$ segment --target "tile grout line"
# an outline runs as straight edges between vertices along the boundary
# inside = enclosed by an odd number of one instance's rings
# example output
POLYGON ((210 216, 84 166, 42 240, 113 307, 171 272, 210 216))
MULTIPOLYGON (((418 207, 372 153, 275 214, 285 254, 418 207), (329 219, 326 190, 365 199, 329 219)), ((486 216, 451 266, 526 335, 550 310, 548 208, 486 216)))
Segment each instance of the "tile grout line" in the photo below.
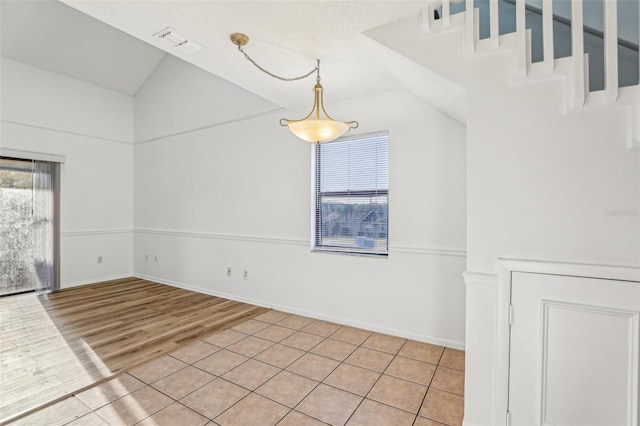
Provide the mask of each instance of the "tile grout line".
MULTIPOLYGON (((383 376, 385 371, 386 371, 391 364, 395 358, 395 354, 394 356, 389 362, 382 372, 379 373, 379 376, 360 402, 356 408, 351 414, 346 423, 350 420, 358 409, 367 398, 367 397, 371 392, 372 390, 383 376)), ((369 337, 363 341, 362 344, 366 342, 367 341, 369 337)), ((403 347, 406 342, 406 341, 402 344, 401 348, 403 347)), ((360 344, 359 348, 363 347, 360 344)), ((400 350, 399 348, 398 353, 400 350)), ((369 349, 371 348, 366 348, 369 349)), ((415 418, 414 421, 415 423, 415 418)))
MULTIPOLYGON (((441 367, 464 372, 464 370, 440 366, 447 348, 443 347, 436 365, 425 361, 399 354, 411 339, 397 337, 403 340, 402 345, 393 353, 364 346, 368 340, 377 335, 386 336, 385 334, 373 332, 344 325, 336 324, 321 320, 313 320, 299 328, 278 324, 296 314, 288 314, 274 322, 268 322, 260 320, 256 317, 251 319, 265 324, 263 328, 250 332, 235 330, 234 327, 216 332, 209 336, 204 336, 189 344, 198 342, 207 344, 219 349, 214 352, 197 359, 192 362, 186 362, 169 353, 165 355, 186 365, 149 383, 126 371, 121 375, 128 374, 145 385, 131 392, 119 397, 95 410, 90 407, 74 394, 72 395, 91 411, 71 421, 72 422, 94 413, 101 419, 108 423, 106 419, 96 413, 100 409, 146 387, 158 392, 171 400, 169 404, 139 420, 138 423, 144 421, 162 411, 176 402, 185 408, 215 423, 214 419, 219 417, 253 394, 286 408, 288 412, 273 424, 279 424, 285 418, 294 411, 324 423, 325 422, 313 416, 295 409, 313 392, 322 384, 333 389, 348 393, 361 399, 345 421, 349 422, 383 376, 387 376, 427 388, 416 414, 396 406, 370 399, 372 401, 415 416, 413 420, 413 425, 417 420, 421 409, 425 402, 439 368, 441 367), (213 382, 218 378, 245 390, 249 393, 238 400, 214 417, 210 418, 181 402, 182 399, 213 382), (312 389, 304 394, 300 400, 292 407, 283 404, 267 396, 261 395, 255 391, 261 387, 283 372, 283 371, 316 382, 312 389), (179 399, 174 398, 161 390, 152 385, 161 380, 187 368, 188 366, 211 375, 213 379, 194 389, 179 399), (377 378, 364 396, 324 382, 342 365, 348 365, 378 374, 377 378), (276 373, 257 385, 253 390, 226 379, 222 376, 247 363, 250 359, 278 369, 276 373), (435 368, 428 385, 386 373, 397 358, 401 358, 434 366, 435 368), (306 355, 313 355, 338 363, 322 379, 318 380, 287 370, 294 364, 306 355), (223 350, 248 358, 220 375, 214 374, 195 364, 223 350), (346 362, 358 349, 364 349, 392 356, 382 371, 378 371, 365 367, 346 362), (303 353, 283 367, 256 358, 277 345, 281 345, 303 353), (320 353, 311 352, 329 339, 338 343, 355 346, 346 356, 337 359, 320 353), (227 348, 246 339, 252 337, 271 343, 271 345, 250 356, 227 348), (309 334, 322 339, 306 350, 282 342, 298 332, 309 334), (341 330, 348 328, 365 331, 369 334, 358 345, 350 341, 345 341, 332 337, 341 330), (245 336, 224 346, 219 346, 204 340, 228 330, 245 336), (292 333, 277 341, 254 336, 271 326, 278 326, 292 331, 292 333), (317 322, 321 322, 338 326, 328 335, 311 333, 303 330, 317 322)), ((458 396, 465 396, 444 390, 439 391, 458 396)), ((424 416, 425 419, 434 420, 424 416)))
MULTIPOLYGON (((259 394, 252 390, 240 385, 229 381, 220 376, 214 375, 218 378, 232 384, 240 387, 250 392, 223 411, 213 418, 209 418, 204 416, 210 420, 215 422, 215 418, 221 416, 226 412, 232 409, 232 408, 252 394, 265 398, 275 403, 287 408, 289 410, 276 424, 278 423, 292 411, 296 409, 294 408, 321 384, 323 382, 317 382, 319 383, 301 399, 301 401, 292 408, 290 408, 279 402, 272 399, 259 394)), ((251 336, 257 338, 268 341, 274 344, 267 348, 251 357, 229 370, 230 371, 244 364, 253 358, 256 361, 261 362, 263 361, 257 360, 254 358, 277 344, 281 344, 281 342, 291 335, 284 338, 277 342, 273 342, 273 341, 255 336, 255 334, 260 332, 265 329, 273 325, 277 325, 277 323, 291 316, 292 315, 288 315, 275 323, 264 323, 269 325, 251 334, 248 334, 237 330, 233 330, 233 326, 230 330, 232 330, 238 333, 244 334, 246 336, 241 339, 226 346, 221 348, 221 350, 226 350, 243 356, 247 356, 245 355, 226 348, 232 345, 241 341, 251 336)), ((281 370, 276 375, 283 371, 286 371, 292 374, 298 374, 285 370, 299 359, 305 355, 302 355, 283 368, 277 366, 273 366, 281 370)), ((314 348, 328 338, 328 336, 323 338, 320 342, 308 350, 303 352, 306 354, 310 353, 310 350, 314 348)), ((263 383, 256 387, 257 389, 276 376, 274 375, 263 383)), ((294 329, 287 327, 281 326, 279 327, 287 328, 294 331, 294 335, 296 331, 301 331, 301 329, 294 329)), ((300 350, 300 349, 289 346, 282 344, 285 346, 300 350)), ((304 376, 298 375, 301 377, 309 378, 304 376)), ((309 325, 316 321, 312 321, 309 325)), ((201 412, 197 414, 203 415, 201 412)), ((257 321, 264 322, 259 320, 255 319, 257 321)), ((228 371, 223 374, 224 376, 228 371)), ((306 324, 303 328, 307 326, 306 324)), ((311 332, 307 334, 312 334, 311 332)), ((322 335, 318 337, 323 337, 322 335)), ((264 363, 270 365, 272 364, 264 363)), ((207 371, 200 369, 203 371, 207 371)))
MULTIPOLYGON (((324 382, 324 381, 344 363, 346 363, 346 359, 350 357, 368 338, 369 336, 359 345, 355 345, 355 349, 341 361, 339 361, 338 365, 320 381, 319 381, 317 385, 299 401, 293 409, 294 410, 299 405, 316 389, 322 384, 342 391, 350 393, 359 397, 361 396, 345 390, 333 386, 324 382)), ((334 361, 338 361, 331 358, 324 356, 320 354, 315 354, 310 351, 315 348, 335 334, 346 326, 341 326, 331 334, 327 336, 321 341, 316 345, 309 349, 306 353, 315 355, 329 359, 334 361)), ((351 414, 345 423, 346 424, 353 415, 360 405, 364 400, 363 396, 361 401, 351 414)), ((309 414, 298 411, 303 414, 319 421, 326 424, 327 423, 310 415, 309 414)), ((342 343, 353 344, 349 342, 343 342, 335 339, 331 339, 342 343)))
MULTIPOLYGON (((283 419, 293 411, 297 412, 314 419, 326 424, 327 423, 304 412, 298 411, 296 409, 310 394, 322 384, 324 384, 324 380, 332 374, 343 362, 339 362, 337 366, 322 379, 323 380, 318 381, 291 371, 286 369, 303 357, 308 354, 319 356, 334 361, 338 361, 331 358, 318 354, 312 353, 312 350, 327 340, 338 331, 344 327, 342 326, 327 336, 301 331, 318 320, 315 320, 299 329, 288 328, 294 330, 295 332, 275 344, 282 344, 285 346, 300 350, 302 350, 279 342, 281 342, 297 332, 302 332, 323 338, 323 339, 303 353, 303 354, 280 371, 286 371, 301 377, 315 381, 317 383, 310 391, 306 393, 294 407, 290 408, 286 415, 281 418, 276 424, 280 423, 283 419)), ((277 322, 283 321, 291 316, 291 314, 277 322)), ((266 398, 273 401, 271 398, 265 397, 266 398)), ((326 383, 325 386, 329 386, 326 383)))
MULTIPOLYGON (((335 339, 331 339, 331 337, 346 326, 341 326, 336 330, 328 336, 317 335, 315 336, 323 337, 323 340, 322 340, 305 352, 305 354, 310 354, 322 357, 333 361, 337 361, 338 365, 319 382, 311 391, 306 394, 296 406, 292 409, 290 411, 294 410, 307 396, 321 384, 342 391, 349 393, 362 399, 351 414, 347 420, 347 423, 355 413, 360 406, 367 398, 371 391, 382 377, 396 358, 399 357, 419 362, 423 362, 426 364, 434 365, 436 367, 429 383, 429 385, 425 385, 421 383, 417 383, 407 379, 396 377, 392 375, 386 375, 401 380, 402 380, 422 386, 426 387, 425 395, 422 399, 418 412, 419 412, 421 408, 431 383, 444 353, 444 347, 436 365, 430 363, 404 356, 400 355, 400 352, 405 345, 409 340, 409 339, 402 338, 404 340, 402 344, 394 354, 364 346, 362 345, 372 336, 379 333, 370 332, 369 335, 360 344, 356 345, 350 342, 345 342, 335 339), (379 375, 375 382, 364 396, 359 395, 324 382, 332 373, 339 368, 343 364, 352 365, 352 366, 374 372, 379 375), (354 353, 357 349, 362 348, 385 354, 391 355, 393 356, 383 371, 381 372, 364 367, 351 364, 345 361, 354 353), (344 359, 340 361, 333 358, 312 352, 311 351, 328 339, 333 340, 337 342, 345 343, 354 345, 355 347, 344 359)), ((371 400, 376 402, 395 409, 400 410, 407 413, 412 415, 418 417, 418 413, 413 413, 405 410, 401 408, 397 407, 381 402, 375 400, 371 400)), ((311 322, 300 329, 296 329, 280 325, 279 326, 291 329, 295 332, 304 332, 303 329, 310 325, 315 321, 311 322)), ((286 320, 288 317, 286 317, 271 325, 278 325, 282 321, 286 320)), ((281 371, 285 371, 291 365, 296 362, 294 361, 281 371)), ((281 342, 287 338, 283 338, 280 342, 275 343, 277 344, 281 342)), ((304 355, 303 355, 297 359, 301 359, 304 355)), ((259 322, 261 320, 255 319, 259 322)), ((271 400, 270 398, 266 397, 267 399, 271 400)), ((305 333, 310 334, 314 333, 309 333, 305 332, 305 333)), ((266 384, 270 379, 265 382, 266 384)), ((289 372, 295 374, 297 373, 289 372)), ((288 346, 284 344, 282 345, 288 346)))
POLYGON ((445 352, 446 348, 443 348, 442 352, 439 357, 437 364, 428 386, 424 396, 423 397, 420 405, 420 409, 419 409, 415 419, 414 420, 414 425, 419 415, 419 414, 426 400, 428 394, 431 389, 432 384, 443 357, 445 352))
MULTIPOLYGON (((292 409, 287 406, 284 406, 289 409, 289 410, 276 424, 280 423, 287 415, 293 411, 297 412, 326 424, 326 423, 321 420, 306 413, 295 410, 310 394, 322 384, 333 388, 342 391, 350 393, 359 397, 361 396, 345 390, 332 386, 323 382, 328 377, 338 368, 342 365, 347 358, 361 346, 359 345, 354 345, 355 347, 350 354, 341 361, 319 354, 311 352, 314 349, 329 339, 329 338, 340 330, 345 327, 343 326, 338 327, 335 331, 330 334, 326 336, 316 334, 303 331, 303 329, 309 326, 319 320, 315 320, 307 324, 301 328, 297 329, 279 325, 280 327, 287 328, 294 330, 294 333, 282 339, 274 344, 270 348, 276 344, 280 344, 294 349, 301 350, 301 349, 295 347, 289 346, 281 342, 285 340, 289 337, 297 332, 302 332, 323 338, 317 344, 304 351, 303 350, 304 354, 294 360, 285 367, 280 370, 282 371, 286 371, 292 374, 317 382, 317 384, 309 392, 308 391, 292 409), (318 381, 291 371, 286 369, 303 357, 308 354, 318 356, 329 360, 338 362, 335 368, 332 369, 322 380, 318 381)), ((268 397, 255 393, 255 390, 250 392, 270 400, 281 405, 285 405, 268 397)), ((288 316, 271 325, 277 325, 291 316, 291 315, 288 316)), ((257 389, 269 381, 275 376, 269 379, 256 388, 257 389)), ((252 360, 258 355, 263 352, 267 350, 268 348, 251 358, 252 360)), ((331 339, 338 342, 350 344, 349 342, 342 342, 335 339, 331 339)), ((255 333, 250 336, 256 337, 255 333)), ((241 400, 247 397, 245 396, 241 400)), ((256 333, 261 332, 257 331, 256 333)), ((366 341, 366 339, 362 342, 366 341)), ((222 415, 223 413, 219 414, 222 415)))

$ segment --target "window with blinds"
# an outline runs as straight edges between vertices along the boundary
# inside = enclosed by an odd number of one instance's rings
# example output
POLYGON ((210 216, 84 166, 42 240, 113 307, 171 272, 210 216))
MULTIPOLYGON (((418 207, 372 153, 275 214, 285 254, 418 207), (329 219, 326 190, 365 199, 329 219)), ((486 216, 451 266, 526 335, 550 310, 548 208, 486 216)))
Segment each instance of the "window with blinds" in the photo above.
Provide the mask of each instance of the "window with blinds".
POLYGON ((315 222, 314 249, 318 250, 375 255, 387 255, 388 251, 388 132, 375 133, 344 138, 331 142, 316 145, 314 154, 315 166, 315 222))

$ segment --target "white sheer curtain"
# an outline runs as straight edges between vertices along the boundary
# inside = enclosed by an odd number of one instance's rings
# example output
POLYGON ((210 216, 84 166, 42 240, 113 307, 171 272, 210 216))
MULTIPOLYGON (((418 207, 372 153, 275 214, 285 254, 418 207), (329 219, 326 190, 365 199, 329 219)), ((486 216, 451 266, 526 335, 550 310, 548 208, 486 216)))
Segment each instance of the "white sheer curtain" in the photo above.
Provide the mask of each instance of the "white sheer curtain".
MULTIPOLYGON (((60 280, 59 255, 59 199, 60 161, 63 157, 43 154, 14 151, 10 151, 11 157, 0 155, 0 296, 36 290, 40 292, 58 289, 60 280), (46 158, 27 158, 32 155, 46 158)), ((0 154, 6 154, 8 150, 0 149, 0 154)))
POLYGON ((39 161, 33 161, 33 260, 36 273, 36 292, 50 291, 54 289, 56 280, 54 251, 55 243, 55 230, 54 213, 55 199, 54 195, 55 163, 39 161))

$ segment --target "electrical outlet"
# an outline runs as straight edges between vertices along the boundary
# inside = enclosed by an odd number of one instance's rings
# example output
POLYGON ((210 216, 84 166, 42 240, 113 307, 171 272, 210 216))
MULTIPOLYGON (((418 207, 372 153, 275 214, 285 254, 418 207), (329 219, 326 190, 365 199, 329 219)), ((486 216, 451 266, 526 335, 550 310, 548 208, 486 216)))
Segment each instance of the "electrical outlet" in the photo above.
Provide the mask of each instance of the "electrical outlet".
POLYGON ((145 263, 148 262, 149 258, 149 255, 147 254, 145 254, 145 259, 144 257, 145 263))
POLYGON ((227 267, 227 277, 231 277, 232 275, 232 269, 231 267, 227 267))
POLYGON ((158 256, 156 255, 154 255, 154 262, 157 262, 158 260, 158 256))
POLYGON ((248 270, 244 270, 243 273, 243 278, 244 280, 248 280, 248 270))
POLYGON ((98 256, 97 258, 97 262, 98 264, 102 264, 103 262, 103 256, 98 256))

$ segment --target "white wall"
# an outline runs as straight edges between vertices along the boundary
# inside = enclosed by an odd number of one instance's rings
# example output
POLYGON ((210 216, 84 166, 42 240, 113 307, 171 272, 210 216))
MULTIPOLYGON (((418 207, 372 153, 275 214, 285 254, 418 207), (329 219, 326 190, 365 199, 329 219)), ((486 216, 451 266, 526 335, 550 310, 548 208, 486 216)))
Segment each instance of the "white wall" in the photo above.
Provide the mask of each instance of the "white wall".
POLYGON ((362 133, 389 129, 391 141, 390 226, 390 254, 388 259, 310 253, 310 145, 297 140, 276 123, 281 116, 297 116, 300 112, 268 113, 280 108, 171 57, 162 63, 136 97, 135 108, 131 98, 92 85, 6 59, 2 59, 2 147, 67 155, 62 170, 62 279, 64 287, 137 273, 161 281, 282 309, 456 347, 464 346, 464 288, 461 277, 465 262, 465 129, 407 93, 397 91, 331 104, 332 115, 360 119, 362 133), (135 203, 135 240, 132 236, 133 199, 135 203), (226 266, 233 267, 233 277, 226 278, 226 266), (249 280, 240 279, 243 269, 249 270, 249 280), (178 81, 188 81, 180 91, 175 88, 178 81), (133 148, 134 115, 136 140, 141 143, 133 148), (132 184, 135 152, 135 198, 132 184), (97 265, 96 256, 104 256, 104 264, 97 265), (254 117, 242 121, 241 113, 254 117), (230 105, 228 98, 241 100, 230 105))
POLYGON ((66 162, 61 167, 61 278, 63 288, 84 283, 132 275, 133 163, 133 98, 94 85, 3 58, 1 62, 1 114, 0 145, 4 148, 66 155, 66 162), (104 263, 96 264, 99 255, 104 257, 104 263))
MULTIPOLYGON (((394 91, 335 103, 328 106, 333 116, 360 120, 359 133, 390 130, 390 253, 387 259, 310 252, 311 145, 297 139, 277 123, 281 116, 298 116, 301 112, 277 113, 161 138, 135 146, 135 225, 134 266, 136 274, 172 284, 284 310, 461 348, 464 340, 464 287, 461 275, 465 265, 465 128, 405 92, 394 91), (227 265, 233 269, 232 278, 226 278, 227 265), (249 280, 242 280, 242 270, 248 270, 249 280)), ((173 93, 159 84, 153 102, 136 96, 136 114, 143 111, 152 117, 165 102, 172 102, 173 93)), ((189 106, 206 109, 216 100, 209 97, 192 97, 189 106)), ((181 122, 168 124, 164 130, 168 133, 181 122)), ((171 77, 180 80, 180 74, 171 77)))
MULTIPOLYGON (((501 37, 499 51, 490 50, 488 44, 478 43, 476 55, 464 55, 460 47, 463 39, 461 30, 453 30, 427 37, 420 34, 414 18, 369 32, 373 38, 430 69, 452 79, 467 90, 467 209, 466 334, 465 425, 487 425, 504 424, 507 399, 503 391, 507 384, 500 382, 506 367, 509 354, 503 354, 499 331, 505 328, 507 306, 498 290, 497 259, 504 258, 639 267, 640 260, 640 149, 630 149, 634 114, 625 104, 606 105, 593 95, 588 97, 586 107, 576 111, 566 111, 568 87, 572 82, 570 73, 562 74, 571 59, 557 60, 555 74, 545 78, 539 75, 520 80, 514 77, 513 35, 501 37)), ((637 87, 620 90, 625 97, 637 96, 637 87)))
POLYGON ((561 81, 528 84, 508 89, 501 93, 477 93, 469 96, 468 177, 467 350, 467 384, 465 422, 469 424, 492 424, 493 394, 485 390, 505 365, 497 365, 496 326, 499 310, 507 308, 498 303, 496 261, 503 258, 640 267, 640 150, 629 149, 629 113, 623 108, 592 107, 580 112, 562 113, 564 89, 561 81))
POLYGON ((166 55, 136 94, 134 131, 136 142, 148 141, 155 138, 218 124, 269 111, 280 110, 278 106, 193 65, 171 55, 166 55), (146 107, 155 103, 153 108, 146 107))
POLYGON ((630 266, 640 266, 640 151, 629 149, 629 117, 626 109, 597 107, 576 113, 562 114, 559 110, 563 103, 563 89, 561 81, 526 85, 499 95, 478 95, 468 106, 474 112, 469 134, 469 191, 468 270, 493 272, 496 258, 514 258, 630 266), (622 216, 615 215, 616 211, 629 213, 622 216))

